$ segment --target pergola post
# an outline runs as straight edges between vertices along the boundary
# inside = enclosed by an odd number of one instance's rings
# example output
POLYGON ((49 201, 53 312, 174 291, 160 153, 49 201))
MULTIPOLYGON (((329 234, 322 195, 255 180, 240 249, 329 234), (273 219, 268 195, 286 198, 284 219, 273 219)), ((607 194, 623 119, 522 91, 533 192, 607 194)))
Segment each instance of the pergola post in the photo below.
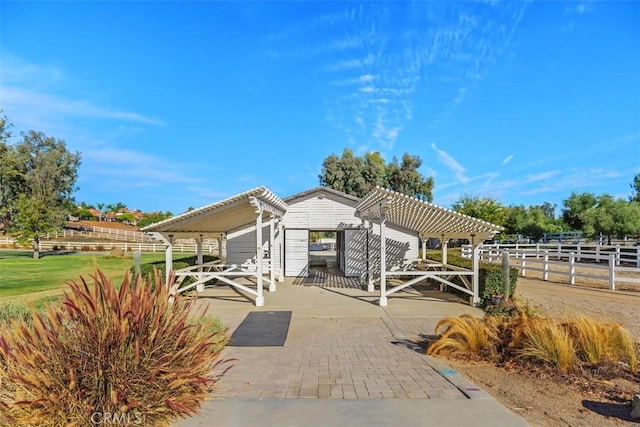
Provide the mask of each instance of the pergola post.
POLYGON ((270 281, 269 288, 269 292, 276 292, 275 273, 275 261, 274 244, 275 222, 275 217, 272 215, 269 222, 269 261, 270 265, 269 270, 269 277, 270 281))
POLYGON ((168 241, 169 243, 165 250, 165 280, 168 285, 170 279, 171 273, 173 269, 173 234, 168 234, 168 241))
POLYGON ((218 248, 218 259, 221 260, 223 259, 223 242, 224 236, 221 235, 221 236, 217 238, 218 248))
POLYGON ((262 207, 258 207, 258 214, 256 218, 256 265, 257 283, 257 287, 256 306, 264 306, 263 285, 263 265, 262 258, 263 260, 262 245, 262 227, 263 211, 262 207))
POLYGON ((380 297, 379 306, 387 306, 386 287, 386 247, 385 226, 386 218, 383 206, 381 204, 380 221, 380 297))
POLYGON ((281 219, 278 223, 278 234, 279 240, 278 244, 279 246, 279 268, 278 281, 283 283, 284 279, 284 260, 283 241, 284 233, 282 221, 281 219))
POLYGON ((426 260, 427 244, 427 240, 426 236, 422 235, 421 237, 422 247, 422 251, 421 258, 423 261, 426 260))
POLYGON ((374 261, 370 243, 371 239, 373 236, 373 221, 368 221, 367 234, 367 292, 373 293, 375 289, 374 286, 373 267, 374 261))
MULTIPOLYGON (((199 238, 196 242, 197 258, 197 265, 202 266, 203 262, 203 253, 202 249, 203 245, 203 235, 201 234, 200 233, 199 238)), ((199 270, 200 272, 201 270, 201 266, 199 270)))
POLYGON ((472 305, 478 306, 480 302, 479 291, 479 262, 480 244, 474 244, 472 247, 472 264, 473 268, 472 285, 473 294, 472 301, 472 305))
MULTIPOLYGON (((199 266, 198 271, 202 273, 203 257, 202 249, 203 241, 203 236, 201 233, 198 238, 196 243, 197 253, 197 265, 199 266)), ((200 292, 204 291, 204 286, 205 288, 204 282, 196 286, 196 292, 200 292)))
POLYGON ((445 265, 448 263, 448 245, 449 239, 445 239, 444 234, 441 236, 442 256, 442 264, 445 265))

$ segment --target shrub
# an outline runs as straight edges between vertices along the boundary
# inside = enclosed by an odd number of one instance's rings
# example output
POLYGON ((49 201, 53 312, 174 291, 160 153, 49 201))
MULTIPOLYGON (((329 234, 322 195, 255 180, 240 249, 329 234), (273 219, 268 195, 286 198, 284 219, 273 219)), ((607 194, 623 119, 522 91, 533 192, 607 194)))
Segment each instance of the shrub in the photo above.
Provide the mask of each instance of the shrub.
MULTIPOLYGON (((502 272, 501 266, 482 262, 479 263, 479 294, 481 301, 480 303, 483 308, 504 299, 502 272)), ((472 269, 472 261, 452 254, 448 254, 447 259, 448 264, 468 269, 472 269)), ((516 289, 518 277, 518 271, 515 267, 510 267, 509 272, 510 284, 509 295, 510 299, 514 296, 516 289)), ((453 281, 462 286, 465 286, 457 276, 453 281)), ((439 252, 434 258, 441 261, 443 256, 439 252)))
POLYGON ((165 425, 179 418, 195 413, 210 390, 225 371, 221 371, 220 349, 226 341, 225 334, 189 317, 193 306, 178 299, 171 305, 167 288, 158 277, 154 286, 147 280, 130 281, 128 274, 119 289, 98 270, 93 276, 94 286, 90 287, 84 279, 70 284, 60 307, 49 306, 45 315, 35 314, 31 328, 23 321, 15 321, 0 329, 0 425, 38 425, 46 426, 98 424, 107 414, 142 425, 165 425))

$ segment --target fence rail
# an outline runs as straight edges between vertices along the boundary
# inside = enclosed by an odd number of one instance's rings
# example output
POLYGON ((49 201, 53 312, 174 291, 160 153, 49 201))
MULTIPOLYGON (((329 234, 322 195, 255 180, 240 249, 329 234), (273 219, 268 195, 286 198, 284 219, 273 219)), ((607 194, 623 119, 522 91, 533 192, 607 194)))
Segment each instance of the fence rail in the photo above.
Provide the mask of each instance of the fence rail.
MULTIPOLYGON (((577 277, 606 281, 610 290, 616 290, 616 284, 622 283, 631 284, 635 290, 635 285, 640 285, 640 247, 609 246, 599 245, 592 246, 576 245, 520 245, 482 245, 479 252, 481 260, 492 262, 500 262, 505 252, 510 259, 510 264, 519 269, 519 273, 522 277, 526 277, 528 271, 537 271, 541 273, 543 280, 549 280, 549 274, 565 275, 568 279, 569 283, 574 285, 577 277), (602 274, 593 273, 593 270, 602 271, 602 274), (628 277, 635 274, 639 277, 628 277)), ((467 245, 462 247, 462 257, 471 258, 471 246, 467 245)))
MULTIPOLYGON (((83 242, 61 241, 40 241, 40 251, 54 251, 58 250, 69 251, 96 251, 101 252, 120 249, 124 252, 132 252, 136 251, 154 253, 165 251, 166 246, 162 243, 120 242, 83 242)), ((178 243, 173 245, 173 253, 197 253, 197 244, 178 243)), ((218 255, 218 246, 215 242, 214 244, 202 244, 202 254, 213 254, 218 255)), ((0 239, 0 245, 14 245, 14 239, 0 239)))

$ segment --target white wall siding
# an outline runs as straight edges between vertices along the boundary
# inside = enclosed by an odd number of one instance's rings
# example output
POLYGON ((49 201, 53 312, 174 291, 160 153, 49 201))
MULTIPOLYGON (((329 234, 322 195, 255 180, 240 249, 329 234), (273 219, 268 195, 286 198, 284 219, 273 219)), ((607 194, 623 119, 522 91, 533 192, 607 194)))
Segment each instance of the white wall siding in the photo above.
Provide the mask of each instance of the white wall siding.
POLYGON ((343 198, 331 193, 322 193, 321 197, 318 193, 313 193, 308 196, 293 200, 289 202, 289 206, 284 217, 285 223, 287 228, 296 228, 300 229, 305 228, 311 230, 332 230, 356 227, 361 224, 361 220, 355 216, 355 206, 357 202, 349 199, 343 198))
POLYGON ((343 272, 344 270, 345 277, 362 277, 366 270, 366 262, 367 232, 363 229, 354 229, 350 230, 345 230, 345 242, 344 265, 343 272))
MULTIPOLYGON (((256 227, 252 226, 244 229, 228 233, 226 244, 227 264, 237 264, 239 265, 255 263, 256 253, 256 227)), ((267 258, 263 259, 263 265, 266 273, 269 262, 268 255, 270 235, 269 237, 270 228, 268 222, 263 227, 262 235, 263 239, 262 245, 263 253, 267 258)), ((278 268, 278 257, 276 257, 276 272, 278 268)), ((277 236, 277 228, 274 235, 277 236)))
MULTIPOLYGON (((419 257, 419 238, 417 232, 411 231, 387 222, 385 229, 386 245, 387 253, 386 257, 387 263, 387 268, 397 265, 401 265, 405 259, 415 259, 419 257)), ((370 261, 372 264, 374 274, 379 274, 380 270, 380 261, 379 257, 380 245, 380 225, 374 222, 373 231, 369 237, 369 249, 372 254, 370 261)))
POLYGON ((285 229, 285 276, 292 277, 304 277, 308 276, 309 260, 308 253, 309 239, 308 241, 309 231, 306 229, 285 229))

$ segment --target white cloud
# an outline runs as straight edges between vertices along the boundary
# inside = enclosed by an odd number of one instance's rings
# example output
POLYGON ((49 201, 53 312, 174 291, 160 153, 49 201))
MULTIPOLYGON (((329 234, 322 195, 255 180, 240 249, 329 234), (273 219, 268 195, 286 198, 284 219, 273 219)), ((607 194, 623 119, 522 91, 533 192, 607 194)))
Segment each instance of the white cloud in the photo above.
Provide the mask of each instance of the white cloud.
POLYGON ((514 157, 514 155, 509 155, 503 159, 502 164, 503 165, 505 165, 509 163, 514 157))
POLYGON ((13 55, 9 54, 3 56, 2 73, 2 79, 0 83, 0 91, 2 95, 2 107, 14 122, 24 128, 31 128, 46 131, 59 128, 67 122, 79 118, 83 118, 143 124, 157 126, 164 125, 161 121, 136 112, 99 105, 80 96, 74 95, 67 82, 63 71, 58 67, 33 63, 13 55))
POLYGON ((164 125, 161 121, 133 112, 107 108, 95 105, 89 101, 80 99, 70 99, 63 96, 54 95, 30 90, 11 87, 2 87, 3 103, 7 109, 21 111, 25 113, 31 112, 34 116, 48 116, 52 118, 88 118, 141 123, 150 125, 159 126, 164 125))
POLYGON ((534 174, 529 174, 524 177, 524 181, 527 183, 532 183, 546 180, 555 176, 558 175, 559 171, 555 170, 553 171, 547 171, 534 174))
POLYGON ((432 149, 436 152, 438 160, 448 168, 453 171, 458 182, 465 183, 469 181, 469 178, 465 175, 466 169, 456 161, 456 159, 443 150, 438 149, 435 144, 431 144, 432 149))

